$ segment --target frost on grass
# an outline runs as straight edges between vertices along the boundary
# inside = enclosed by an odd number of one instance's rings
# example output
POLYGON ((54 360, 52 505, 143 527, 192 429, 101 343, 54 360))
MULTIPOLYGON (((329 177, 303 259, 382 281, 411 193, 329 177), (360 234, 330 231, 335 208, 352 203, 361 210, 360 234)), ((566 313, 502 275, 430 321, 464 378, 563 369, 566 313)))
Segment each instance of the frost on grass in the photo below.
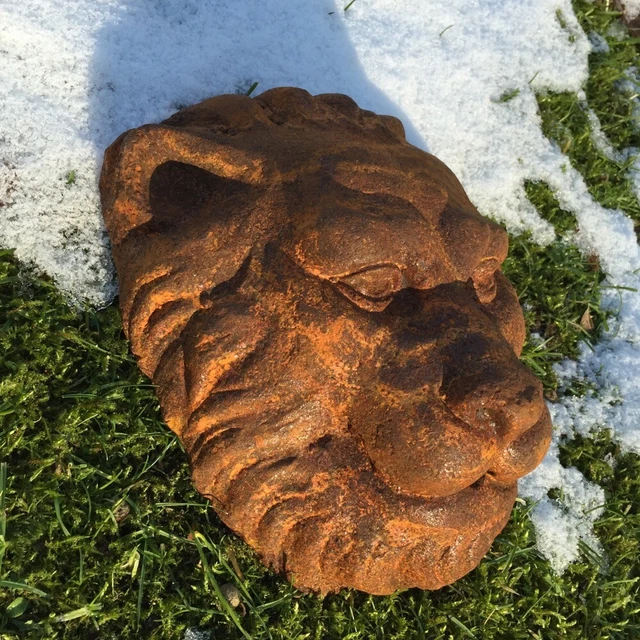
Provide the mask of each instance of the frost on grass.
MULTIPOLYGON (((560 150, 541 133, 535 91, 580 91, 588 75, 587 58, 593 45, 579 27, 570 0, 452 0, 400 6, 396 0, 370 0, 352 5, 347 13, 331 0, 297 4, 286 0, 204 3, 196 0, 144 3, 127 0, 5 0, 0 6, 0 119, 0 244, 16 248, 18 259, 35 263, 71 295, 102 305, 115 295, 114 275, 99 209, 97 178, 104 150, 123 130, 166 117, 180 107, 223 92, 243 92, 258 81, 256 93, 278 85, 297 85, 314 92, 345 92, 363 107, 402 118, 411 142, 437 155, 453 169, 480 211, 504 222, 512 232, 530 230, 537 241, 549 242, 555 234, 526 198, 524 181, 544 181, 555 191, 561 207, 574 213, 580 225, 576 240, 586 253, 598 254, 611 286, 636 286, 640 259, 631 221, 619 211, 603 209, 592 200, 583 181, 560 150)), ((601 397, 562 401, 555 418, 565 433, 609 425, 627 448, 637 448, 640 393, 630 382, 640 377, 640 303, 636 294, 624 291, 617 325, 594 352, 584 352, 575 373, 591 380, 601 397)), ((539 532, 539 546, 559 571, 577 555, 578 539, 590 540, 594 512, 585 508, 602 496, 574 471, 560 468, 555 445, 538 473, 523 483, 523 492, 540 501, 532 513, 539 532), (554 487, 570 499, 546 497, 554 487), (564 539, 562 551, 553 541, 564 539)))

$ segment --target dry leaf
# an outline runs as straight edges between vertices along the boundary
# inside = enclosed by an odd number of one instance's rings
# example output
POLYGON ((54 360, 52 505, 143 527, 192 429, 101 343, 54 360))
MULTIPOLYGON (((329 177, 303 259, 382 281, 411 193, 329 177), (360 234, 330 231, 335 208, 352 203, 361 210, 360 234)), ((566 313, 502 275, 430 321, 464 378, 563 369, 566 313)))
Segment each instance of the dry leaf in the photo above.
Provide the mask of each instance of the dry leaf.
POLYGON ((580 325, 584 330, 590 331, 594 329, 594 325, 591 316, 589 307, 587 307, 580 320, 580 325))

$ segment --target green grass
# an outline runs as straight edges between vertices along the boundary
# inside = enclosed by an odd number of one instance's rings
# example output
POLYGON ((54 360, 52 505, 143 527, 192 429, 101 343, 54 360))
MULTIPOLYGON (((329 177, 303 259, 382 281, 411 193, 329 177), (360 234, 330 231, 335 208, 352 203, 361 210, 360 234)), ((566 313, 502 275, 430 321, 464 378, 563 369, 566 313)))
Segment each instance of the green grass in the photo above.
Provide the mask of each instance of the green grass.
MULTIPOLYGON (((349 592, 321 599, 296 592, 284 580, 263 569, 249 549, 228 532, 191 486, 181 446, 160 420, 153 389, 139 373, 123 339, 117 310, 113 306, 101 312, 73 313, 48 282, 25 275, 10 255, 0 256, 0 345, 1 449, 7 464, 6 487, 0 500, 0 530, 6 543, 0 552, 1 607, 0 628, 5 634, 30 632, 34 637, 69 638, 180 638, 188 625, 214 629, 216 638, 243 638, 239 626, 253 638, 630 638, 640 627, 636 609, 638 557, 640 464, 635 456, 621 456, 614 472, 603 460, 605 453, 618 453, 607 439, 568 444, 562 455, 608 491, 607 512, 596 526, 611 562, 605 573, 596 561, 576 564, 560 579, 536 552, 527 505, 519 502, 509 525, 478 569, 451 587, 432 593, 413 590, 385 598, 349 592), (219 587, 229 582, 239 586, 247 615, 234 619, 220 604, 219 587)), ((561 345, 575 344, 582 333, 569 324, 558 333, 561 345)), ((528 264, 519 272, 512 266, 511 278, 530 278, 528 264)), ((581 261, 576 256, 564 275, 572 278, 581 261)), ((587 265, 585 280, 587 294, 595 288, 587 265)), ((576 295, 575 316, 581 313, 583 299, 576 295)), ((548 371, 550 362, 543 359, 538 364, 548 371)))
POLYGON ((592 344, 606 326, 607 314, 600 308, 600 286, 604 276, 597 262, 581 255, 577 248, 561 239, 561 234, 574 229, 576 225, 574 217, 561 209, 547 186, 540 183, 531 183, 527 185, 527 195, 548 221, 553 223, 559 238, 550 245, 542 247, 531 242, 527 235, 511 238, 509 255, 503 266, 504 271, 514 284, 524 308, 528 331, 539 336, 539 341, 530 340, 526 343, 522 358, 543 381, 548 399, 556 400, 557 395, 557 385, 552 366, 567 357, 577 357, 579 340, 592 344), (587 310, 594 328, 587 328, 579 323, 587 310))
MULTIPOLYGON (((587 553, 560 578, 536 552, 534 531, 527 514, 531 506, 519 500, 509 524, 478 568, 454 585, 434 593, 411 590, 388 597, 372 597, 348 591, 322 599, 295 591, 286 581, 265 569, 249 549, 225 527, 191 485, 185 456, 178 441, 162 423, 153 388, 138 371, 124 340, 117 308, 75 313, 49 282, 25 271, 7 251, 0 258, 0 636, 46 638, 182 638, 187 627, 211 630, 214 638, 303 638, 400 639, 408 638, 545 639, 640 638, 640 462, 637 456, 621 454, 606 432, 594 440, 579 439, 564 444, 561 459, 606 489, 606 512, 595 524, 607 561, 587 553), (237 585, 244 608, 233 610, 220 598, 224 583, 237 585), (617 459, 614 470, 604 460, 609 453, 617 459)), ((567 356, 575 356, 579 340, 596 341, 608 318, 600 306, 602 274, 597 263, 560 238, 575 227, 575 219, 560 207, 545 184, 531 183, 526 191, 540 212, 559 232, 559 240, 542 249, 525 237, 513 238, 505 270, 522 296, 529 328, 542 338, 527 344, 523 358, 542 377, 549 398, 558 393, 552 365, 567 356), (589 308, 593 329, 584 328, 579 321, 589 308)), ((602 205, 619 207, 640 222, 640 212, 623 167, 602 157, 590 140, 588 122, 574 95, 547 95, 538 97, 545 132, 562 147, 602 205)), ((634 40, 613 44, 610 54, 593 55, 587 95, 608 136, 619 148, 640 143, 631 126, 633 116, 629 99, 612 91, 613 84, 638 57, 634 40)), ((586 30, 605 31, 616 15, 600 5, 579 1, 574 4, 586 30)))

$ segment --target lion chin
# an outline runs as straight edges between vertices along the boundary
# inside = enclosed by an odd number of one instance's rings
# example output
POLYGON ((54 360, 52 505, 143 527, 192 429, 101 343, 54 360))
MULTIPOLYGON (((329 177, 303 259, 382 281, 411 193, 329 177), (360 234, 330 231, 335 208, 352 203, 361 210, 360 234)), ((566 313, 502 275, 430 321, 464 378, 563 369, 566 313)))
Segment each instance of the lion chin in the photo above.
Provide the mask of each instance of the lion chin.
POLYGON ((162 124, 144 126, 121 135, 107 150, 100 183, 104 217, 118 271, 124 329, 141 368, 156 384, 165 420, 182 441, 189 456, 196 488, 210 499, 221 519, 252 546, 266 564, 287 574, 298 588, 325 593, 348 586, 379 595, 410 587, 437 590, 476 567, 510 517, 519 478, 538 465, 549 445, 551 425, 540 382, 518 360, 525 336, 524 321, 515 291, 499 268, 507 253, 507 235, 498 225, 480 216, 449 169, 439 160, 407 143, 399 120, 360 109, 349 97, 333 94, 314 96, 300 89, 280 87, 254 98, 225 94, 180 111, 162 124))

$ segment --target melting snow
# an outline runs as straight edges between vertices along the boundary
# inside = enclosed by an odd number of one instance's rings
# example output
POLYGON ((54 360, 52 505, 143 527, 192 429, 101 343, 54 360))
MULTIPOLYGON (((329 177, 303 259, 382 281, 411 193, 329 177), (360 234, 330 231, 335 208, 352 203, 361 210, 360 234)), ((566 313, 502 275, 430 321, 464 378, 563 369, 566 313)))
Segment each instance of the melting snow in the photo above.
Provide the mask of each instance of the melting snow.
POLYGON ((598 53, 608 53, 610 50, 609 46, 605 38, 596 32, 592 32, 587 35, 591 44, 593 52, 598 53))
MULTIPOLYGON (((598 254, 611 286, 639 287, 640 254, 631 222, 621 211, 605 210, 592 200, 582 179, 557 147, 542 135, 534 91, 580 91, 587 77, 587 57, 593 46, 604 52, 603 39, 582 33, 568 0, 456 0, 416 3, 394 0, 359 0, 346 12, 331 0, 302 3, 255 0, 213 2, 198 0, 139 2, 132 0, 4 0, 0 6, 0 119, 0 244, 17 248, 17 256, 49 273, 66 293, 102 306, 115 296, 114 273, 99 210, 97 179, 104 148, 125 129, 164 118, 180 107, 220 93, 242 91, 259 81, 257 92, 279 85, 298 85, 312 92, 348 92, 362 107, 399 116, 406 125, 410 141, 440 157, 456 172, 478 209, 504 222, 512 232, 530 230, 539 242, 550 242, 555 232, 526 199, 524 180, 544 180, 556 191, 561 206, 575 213, 581 228, 576 240, 586 252, 598 254)), ((626 449, 639 451, 640 380, 640 299, 635 292, 610 289, 609 304, 621 304, 617 324, 593 352, 585 348, 571 374, 591 380, 599 395, 568 399, 552 407, 558 433, 543 465, 522 483, 521 493, 539 502, 532 512, 540 549, 560 572, 577 557, 579 539, 597 547, 591 526, 604 499, 601 489, 587 482, 575 469, 562 469, 557 458, 558 437, 609 426, 626 449), (547 495, 551 488, 561 488, 564 497, 553 501, 547 495)))
POLYGON ((624 13, 628 20, 632 20, 636 18, 640 13, 640 0, 622 0, 621 4, 623 5, 624 9, 624 13))

